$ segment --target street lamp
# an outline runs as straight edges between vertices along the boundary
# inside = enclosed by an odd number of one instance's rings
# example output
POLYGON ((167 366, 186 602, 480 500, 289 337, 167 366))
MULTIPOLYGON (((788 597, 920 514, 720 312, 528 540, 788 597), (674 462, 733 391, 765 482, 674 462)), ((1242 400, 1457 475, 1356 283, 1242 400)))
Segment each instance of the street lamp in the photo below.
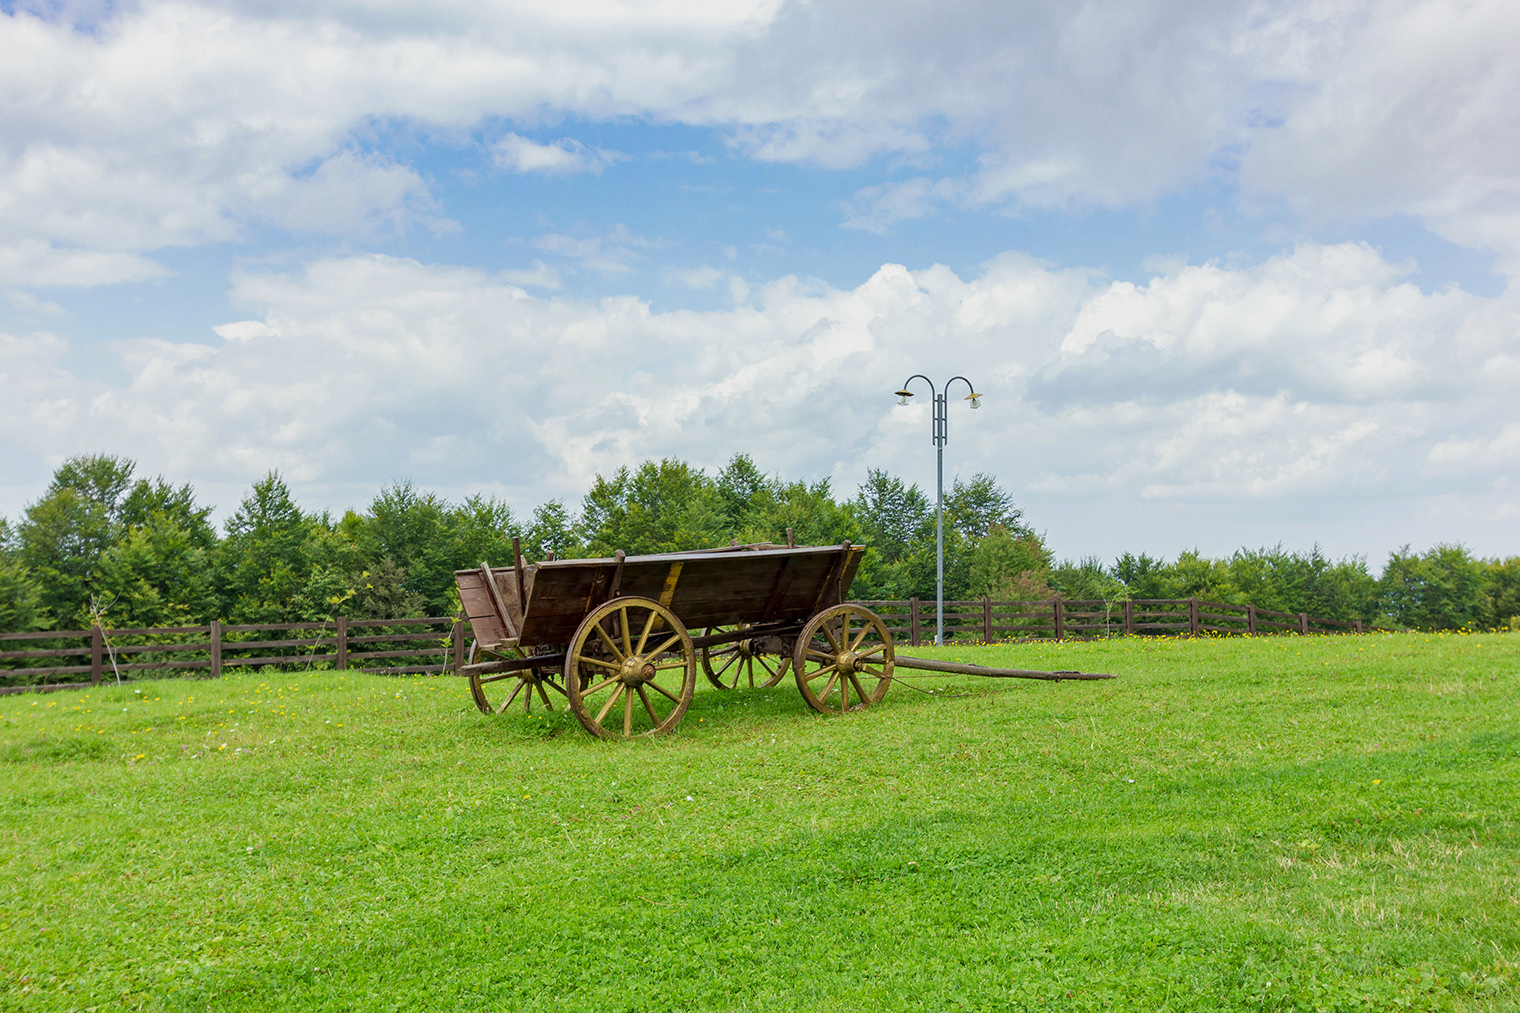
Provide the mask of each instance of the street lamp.
POLYGON ((922 374, 916 374, 908 379, 897 393, 898 405, 907 405, 913 394, 908 388, 913 379, 923 379, 930 385, 934 408, 932 436, 937 455, 936 542, 937 570, 937 619, 935 645, 944 645, 943 605, 944 595, 943 566, 943 453, 948 434, 947 400, 949 387, 957 380, 965 383, 969 392, 965 399, 973 410, 981 406, 981 396, 964 376, 955 376, 945 383, 943 392, 936 389, 932 381, 922 374))

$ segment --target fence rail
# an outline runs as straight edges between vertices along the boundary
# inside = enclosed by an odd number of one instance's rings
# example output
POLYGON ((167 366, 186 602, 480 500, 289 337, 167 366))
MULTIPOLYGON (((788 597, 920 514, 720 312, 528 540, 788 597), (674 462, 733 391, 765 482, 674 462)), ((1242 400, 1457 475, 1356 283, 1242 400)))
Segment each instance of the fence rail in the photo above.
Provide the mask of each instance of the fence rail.
MULTIPOLYGON (((0 694, 43 689, 74 689, 142 672, 173 671, 219 678, 226 669, 255 666, 303 666, 326 663, 339 670, 386 674, 430 674, 455 671, 463 664, 466 630, 463 621, 450 617, 352 620, 340 617, 330 622, 186 626, 182 627, 74 630, 0 634, 0 647, 10 642, 41 642, 45 647, 0 651, 0 694), (269 638, 268 634, 307 632, 312 636, 269 638), (90 681, 57 682, 60 677, 87 675, 90 681)), ((1138 599, 1120 603, 1056 598, 1036 601, 998 601, 987 598, 944 602, 946 640, 991 642, 1153 633, 1255 633, 1288 631, 1304 634, 1366 631, 1366 624, 1196 599, 1138 599)), ((894 639, 916 647, 933 640, 935 627, 934 601, 916 599, 857 601, 880 615, 894 639)))
POLYGON ((42 644, 34 649, 0 651, 0 694, 45 689, 74 689, 149 671, 172 671, 218 679, 226 669, 255 666, 305 667, 325 663, 337 669, 384 674, 426 674, 458 670, 463 655, 466 627, 454 617, 423 617, 385 620, 350 620, 342 617, 330 622, 231 625, 213 622, 205 626, 72 630, 0 634, 0 647, 15 640, 42 644), (63 677, 87 675, 90 681, 57 681, 63 677), (304 637, 269 637, 294 632, 311 633, 304 637))
MULTIPOLYGON (((944 602, 944 630, 947 640, 990 642, 1004 641, 1183 632, 1195 636, 1205 633, 1248 634, 1289 631, 1305 635, 1316 633, 1367 632, 1368 624, 1256 608, 1253 604, 1233 604, 1196 599, 1140 599, 1111 603, 1100 600, 1064 599, 1059 596, 1048 600, 1004 601, 987 598, 944 602)), ((878 612, 894 639, 915 646, 933 642, 936 624, 935 601, 915 598, 904 600, 864 600, 855 602, 878 612)))

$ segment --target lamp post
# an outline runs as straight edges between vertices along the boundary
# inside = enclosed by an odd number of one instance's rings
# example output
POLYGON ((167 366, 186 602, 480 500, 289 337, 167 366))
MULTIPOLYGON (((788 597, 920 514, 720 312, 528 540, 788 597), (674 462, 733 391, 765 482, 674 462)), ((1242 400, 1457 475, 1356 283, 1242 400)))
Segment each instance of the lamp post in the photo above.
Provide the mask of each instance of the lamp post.
POLYGON ((955 376, 946 382, 941 393, 928 378, 920 373, 909 377, 897 393, 899 405, 907 405, 913 394, 908 388, 914 379, 924 379, 930 386, 933 399, 933 425, 932 436, 937 455, 936 538, 937 578, 937 617, 935 645, 944 645, 943 603, 944 597, 943 574, 943 453, 948 434, 947 400, 949 387, 958 380, 965 383, 969 392, 965 399, 973 410, 980 407, 981 395, 975 392, 973 385, 964 376, 955 376))

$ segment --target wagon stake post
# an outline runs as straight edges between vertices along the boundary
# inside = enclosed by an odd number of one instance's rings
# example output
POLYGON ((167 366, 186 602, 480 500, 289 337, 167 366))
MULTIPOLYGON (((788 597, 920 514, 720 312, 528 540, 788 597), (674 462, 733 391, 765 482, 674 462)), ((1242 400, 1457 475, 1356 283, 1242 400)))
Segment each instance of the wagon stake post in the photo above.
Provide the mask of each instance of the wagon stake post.
POLYGON ((897 655, 895 659, 896 667, 945 673, 994 678, 1018 678, 1050 681, 1083 680, 1092 681, 1118 678, 1113 674, 1066 671, 1049 672, 1032 670, 993 668, 969 664, 933 660, 897 655))

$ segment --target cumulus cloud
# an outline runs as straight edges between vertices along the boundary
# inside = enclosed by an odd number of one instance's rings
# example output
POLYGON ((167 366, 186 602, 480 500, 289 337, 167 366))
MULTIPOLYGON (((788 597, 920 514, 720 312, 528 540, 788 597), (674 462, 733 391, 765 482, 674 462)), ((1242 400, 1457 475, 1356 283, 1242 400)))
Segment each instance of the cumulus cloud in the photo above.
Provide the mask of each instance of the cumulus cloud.
MULTIPOLYGON (((192 0, 146 0, 111 8, 10 9, 0 23, 0 229, 14 238, 127 254, 240 236, 252 221, 339 233, 416 222, 446 228, 420 174, 374 150, 375 125, 398 124, 455 135, 491 121, 528 131, 570 119, 640 118, 720 130, 748 157, 842 167, 887 154, 919 167, 914 179, 859 192, 845 215, 853 227, 880 229, 949 201, 976 207, 1140 204, 1205 180, 1236 182, 1257 200, 1286 203, 1312 218, 1411 216, 1458 242, 1520 256, 1520 84, 1512 55, 1520 45, 1520 7, 1502 0, 1348 0, 1344 3, 1220 4, 1199 0, 967 1, 936 5, 830 0, 823 2, 504 4, 197 3, 192 0), (968 176, 934 171, 943 151, 970 150, 978 165, 968 176)), ((510 131, 493 153, 512 172, 595 172, 617 156, 566 138, 544 143, 510 131)))
POLYGON ((546 144, 541 144, 515 133, 508 133, 493 147, 493 159, 498 166, 520 173, 540 172, 554 174, 585 172, 599 174, 608 166, 625 156, 618 152, 589 148, 573 138, 565 138, 546 144))
POLYGON ((788 276, 758 287, 731 310, 655 312, 642 299, 539 297, 491 273, 379 256, 332 258, 289 272, 249 272, 236 277, 233 294, 248 316, 218 327, 215 344, 126 341, 115 345, 126 379, 115 384, 72 369, 66 340, 46 334, 4 336, 0 351, 0 412, 6 457, 19 473, 66 453, 107 445, 206 488, 224 507, 268 466, 280 466, 309 497, 339 508, 365 500, 381 476, 410 477, 454 495, 483 488, 528 506, 551 496, 578 497, 594 474, 646 457, 676 456, 714 467, 738 450, 787 475, 832 478, 846 492, 873 466, 932 481, 927 406, 893 407, 890 394, 909 373, 970 376, 988 400, 974 415, 953 405, 951 472, 992 471, 1073 551, 1102 551, 1118 518, 1143 516, 1192 540, 1222 508, 1257 515, 1269 541, 1294 516, 1323 532, 1348 499, 1386 505, 1388 541, 1480 536, 1516 495, 1504 485, 1515 458, 1514 382, 1520 367, 1520 311, 1511 295, 1485 299, 1454 289, 1426 295, 1368 246, 1305 246, 1249 268, 1176 264, 1140 285, 1005 254, 968 279, 940 266, 914 271, 888 264, 853 290, 788 276), (1430 503, 1470 505, 1456 532, 1451 511, 1427 516, 1430 503))

